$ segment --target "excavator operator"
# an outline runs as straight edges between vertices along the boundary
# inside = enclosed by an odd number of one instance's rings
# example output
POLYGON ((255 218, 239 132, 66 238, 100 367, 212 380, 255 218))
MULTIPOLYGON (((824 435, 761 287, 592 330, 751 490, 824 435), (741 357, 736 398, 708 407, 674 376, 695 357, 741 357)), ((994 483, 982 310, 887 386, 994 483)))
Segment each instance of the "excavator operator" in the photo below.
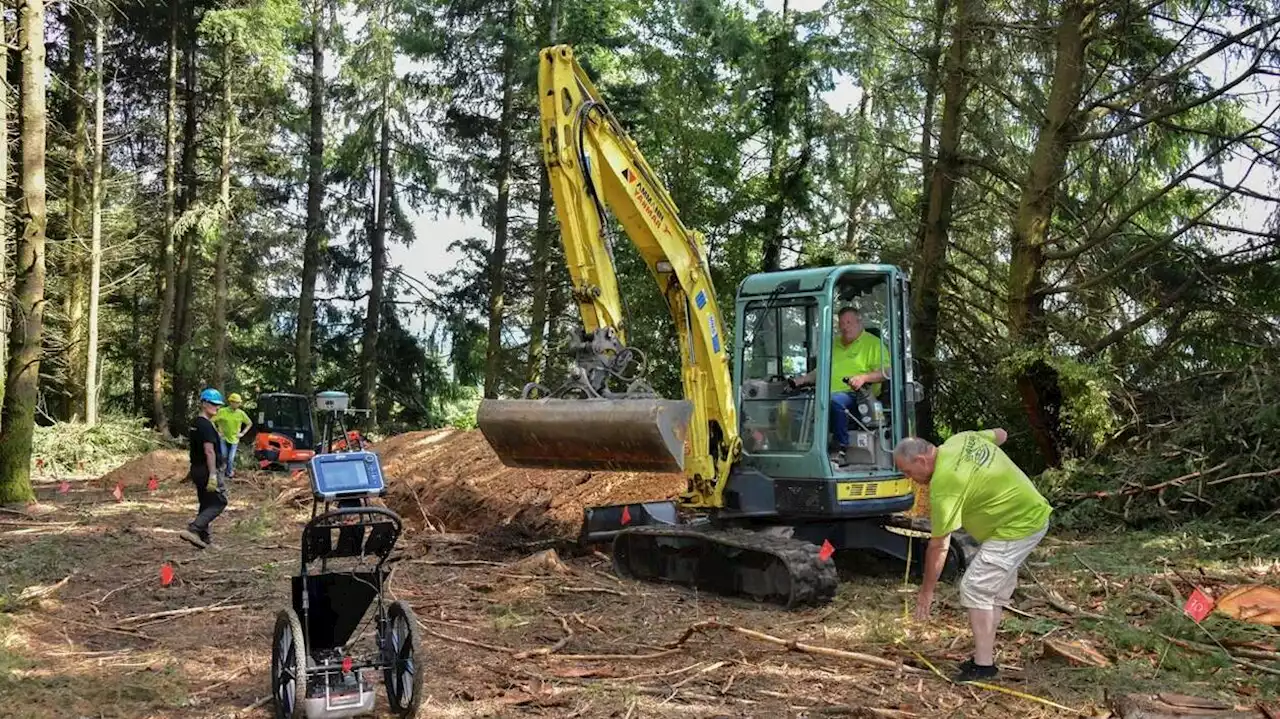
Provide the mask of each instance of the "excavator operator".
MULTIPOLYGON (((886 379, 885 373, 889 368, 889 353, 882 340, 864 330, 859 310, 853 307, 844 307, 838 314, 839 337, 833 342, 832 351, 830 412, 834 437, 833 453, 843 459, 849 444, 849 431, 846 411, 855 405, 858 391, 865 388, 873 397, 879 394, 881 381, 886 379)), ((817 369, 791 379, 788 383, 796 387, 811 385, 816 381, 817 369)))

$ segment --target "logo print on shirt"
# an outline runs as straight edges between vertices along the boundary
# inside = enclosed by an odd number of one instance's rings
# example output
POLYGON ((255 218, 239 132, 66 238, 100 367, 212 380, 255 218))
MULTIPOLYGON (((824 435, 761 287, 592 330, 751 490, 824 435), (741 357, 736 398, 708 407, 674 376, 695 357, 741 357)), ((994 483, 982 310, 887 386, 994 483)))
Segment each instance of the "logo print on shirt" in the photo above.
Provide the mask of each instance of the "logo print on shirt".
POLYGON ((988 443, 981 441, 975 436, 968 436, 962 449, 964 459, 980 467, 983 467, 990 463, 994 455, 994 447, 988 443))

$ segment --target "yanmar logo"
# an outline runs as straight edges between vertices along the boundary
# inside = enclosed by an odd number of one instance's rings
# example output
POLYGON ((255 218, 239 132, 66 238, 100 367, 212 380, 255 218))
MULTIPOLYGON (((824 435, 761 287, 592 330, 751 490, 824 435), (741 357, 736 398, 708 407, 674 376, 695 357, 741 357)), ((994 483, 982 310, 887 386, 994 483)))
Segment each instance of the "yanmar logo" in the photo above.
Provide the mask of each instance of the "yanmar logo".
POLYGON ((640 181, 638 173, 630 169, 624 169, 622 173, 623 177, 632 187, 632 194, 639 202, 655 225, 661 226, 665 218, 663 213, 658 207, 655 199, 640 181))

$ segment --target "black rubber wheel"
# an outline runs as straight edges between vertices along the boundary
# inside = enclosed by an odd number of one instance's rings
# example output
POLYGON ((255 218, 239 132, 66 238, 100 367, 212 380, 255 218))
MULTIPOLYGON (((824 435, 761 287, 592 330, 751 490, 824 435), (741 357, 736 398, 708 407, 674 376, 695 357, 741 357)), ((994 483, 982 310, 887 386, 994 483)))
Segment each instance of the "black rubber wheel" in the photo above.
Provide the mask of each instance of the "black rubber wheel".
POLYGON ((306 693, 306 658, 305 643, 300 622, 293 609, 285 609, 277 613, 273 637, 271 674, 274 715, 276 719, 292 719, 303 716, 303 703, 306 693))
POLYGON ((416 617, 412 609, 403 601, 395 601, 389 605, 383 640, 383 661, 387 664, 384 675, 388 701, 393 713, 400 717, 410 717, 415 715, 421 702, 422 673, 421 669, 416 617))

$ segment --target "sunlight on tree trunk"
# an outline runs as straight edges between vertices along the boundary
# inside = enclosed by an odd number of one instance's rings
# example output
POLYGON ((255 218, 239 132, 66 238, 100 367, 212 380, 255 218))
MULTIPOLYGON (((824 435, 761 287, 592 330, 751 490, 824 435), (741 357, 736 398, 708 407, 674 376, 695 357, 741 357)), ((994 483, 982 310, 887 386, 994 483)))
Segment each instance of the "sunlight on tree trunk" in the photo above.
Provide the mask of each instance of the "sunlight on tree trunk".
MULTIPOLYGON (((540 382, 543 377, 546 350, 545 340, 546 336, 549 269, 549 251, 554 239, 552 229, 553 205, 547 172, 541 156, 544 148, 539 148, 539 193, 537 209, 537 221, 534 239, 532 281, 533 285, 530 330, 530 341, 525 376, 526 382, 540 382)), ((545 45, 554 47, 558 33, 560 0, 548 0, 546 12, 550 20, 545 45)))
POLYGON ((322 214, 325 192, 324 169, 324 48, 323 0, 311 0, 311 52, 312 70, 310 80, 310 118, 306 231, 295 344, 295 391, 308 396, 313 391, 312 369, 312 334, 315 315, 315 291, 321 255, 325 224, 322 214))
POLYGON ((502 88, 501 111, 497 128, 499 147, 495 176, 496 198, 494 213, 494 244, 489 260, 490 292, 488 306, 488 327, 484 392, 485 398, 496 398, 500 381, 503 355, 501 343, 502 336, 509 215, 514 113, 513 97, 516 85, 514 51, 515 40, 512 36, 516 31, 516 6, 513 0, 508 0, 501 63, 502 88))
POLYGON ((222 50, 221 146, 218 202, 222 220, 217 231, 214 280, 215 284, 215 299, 212 328, 214 364, 213 385, 225 393, 228 379, 227 335, 227 324, 226 320, 228 296, 227 277, 232 231, 231 199, 230 195, 232 163, 232 133, 235 111, 232 97, 231 74, 231 52, 225 45, 222 50))
MULTIPOLYGON (((9 305, 10 285, 8 262, 10 237, 8 208, 9 168, 9 138, 11 105, 9 83, 0 81, 0 138, 4 138, 0 145, 0 297, 5 298, 0 303, 0 345, 0 406, 3 406, 7 374, 8 342, 10 327, 9 305)), ((7 14, 0 13, 0 57, 0 79, 8 78, 9 42, 12 35, 7 14)), ((5 1, 0 8, 5 9, 9 5, 5 1)))
MULTIPOLYGON (((1065 165, 1070 142, 1076 136, 1078 122, 1077 111, 1081 97, 1086 39, 1086 23, 1093 19, 1087 1, 1070 0, 1063 8, 1056 41, 1056 55, 1046 111, 1020 197, 1013 232, 1009 279, 1008 327, 1010 339, 1025 346, 1037 346, 1045 339, 1042 274, 1047 233, 1056 206, 1055 192, 1065 165)), ((1061 461, 1055 404, 1060 399, 1053 372, 1042 361, 1019 373, 1017 386, 1037 446, 1048 466, 1058 466, 1061 461)))
POLYGON ((95 68, 95 107, 92 182, 92 211, 90 285, 88 315, 88 338, 85 381, 85 422, 91 426, 96 425, 98 412, 98 350, 100 283, 102 258, 103 144, 104 103, 103 70, 105 7, 99 2, 95 34, 94 64, 95 68))
MULTIPOLYGON (((201 254, 196 250, 200 240, 200 234, 193 229, 184 232, 179 244, 178 274, 175 301, 175 329, 173 347, 173 384, 170 420, 170 432, 176 436, 181 435, 186 429, 190 387, 191 337, 193 330, 195 300, 193 278, 201 254)), ((182 163, 183 186, 177 213, 180 217, 195 207, 198 188, 198 178, 196 165, 198 144, 197 49, 195 5, 192 0, 184 4, 184 46, 183 69, 184 117, 182 163)))
POLYGON ((936 440, 933 401, 937 386, 937 351, 940 304, 956 184, 960 170, 958 156, 961 142, 963 109, 969 90, 968 54, 975 20, 984 12, 981 0, 958 0, 957 17, 947 58, 943 86, 943 107, 937 157, 929 179, 923 232, 918 236, 913 276, 914 292, 912 309, 914 356, 919 362, 923 396, 916 406, 918 435, 936 440))
POLYGON ((84 417, 87 411, 87 389, 84 385, 86 348, 86 317, 88 286, 87 265, 84 241, 88 238, 84 222, 88 214, 86 186, 89 182, 86 159, 88 99, 85 65, 88 35, 85 9, 76 3, 69 8, 69 54, 67 65, 69 98, 66 103, 66 131, 69 135, 71 162, 67 169, 65 206, 67 242, 61 244, 62 259, 61 268, 64 282, 63 310, 67 323, 65 349, 65 395, 60 403, 59 418, 65 420, 84 417))
POLYGON ((19 45, 22 63, 20 87, 21 122, 20 127, 22 197, 19 206, 19 215, 23 230, 16 249, 16 298, 20 322, 15 323, 9 335, 10 351, 6 392, 0 424, 0 504, 32 502, 35 498, 30 481, 31 457, 40 367, 45 284, 46 181, 45 172, 46 146, 45 16, 43 2, 24 1, 20 6, 20 30, 19 45))
POLYGON ((152 337, 150 366, 151 380, 151 409, 153 425, 157 428, 165 427, 164 376, 166 347, 174 309, 176 290, 174 232, 176 193, 177 98, 179 0, 170 0, 170 28, 167 49, 167 97, 165 113, 164 176, 165 218, 159 245, 160 251, 156 295, 158 305, 156 327, 152 337))

